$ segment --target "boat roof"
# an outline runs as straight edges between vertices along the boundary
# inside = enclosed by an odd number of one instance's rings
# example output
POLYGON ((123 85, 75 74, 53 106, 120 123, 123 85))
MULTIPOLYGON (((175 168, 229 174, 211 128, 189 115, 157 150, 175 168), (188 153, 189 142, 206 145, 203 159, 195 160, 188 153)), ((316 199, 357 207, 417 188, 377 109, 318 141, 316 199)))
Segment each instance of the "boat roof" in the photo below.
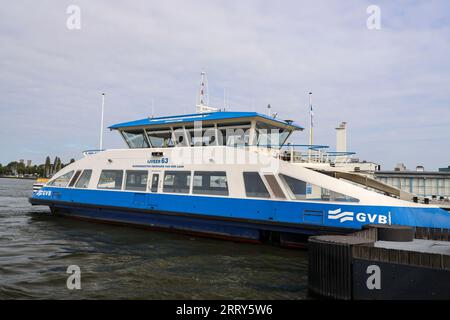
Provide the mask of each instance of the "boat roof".
POLYGON ((137 127, 166 126, 177 124, 181 124, 192 123, 196 121, 205 121, 220 122, 224 120, 229 120, 247 118, 254 118, 280 126, 293 130, 303 130, 304 128, 289 120, 284 120, 278 119, 262 114, 255 112, 246 112, 219 111, 215 112, 199 113, 180 115, 149 118, 116 124, 109 127, 112 130, 119 130, 137 127))

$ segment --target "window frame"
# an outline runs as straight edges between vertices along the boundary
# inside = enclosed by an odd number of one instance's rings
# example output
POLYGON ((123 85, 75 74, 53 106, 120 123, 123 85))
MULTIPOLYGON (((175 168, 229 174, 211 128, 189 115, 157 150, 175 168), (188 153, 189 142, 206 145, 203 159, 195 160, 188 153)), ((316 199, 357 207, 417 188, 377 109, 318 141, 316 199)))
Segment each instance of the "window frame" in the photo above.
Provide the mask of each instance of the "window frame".
POLYGON ((111 190, 109 191, 116 190, 122 190, 123 188, 124 182, 123 184, 124 178, 124 170, 117 169, 105 169, 101 171, 100 174, 97 184, 96 189, 101 190, 111 190), (122 176, 121 177, 121 183, 120 188, 116 188, 99 187, 100 181, 104 172, 109 172, 121 172, 122 176))
POLYGON ((53 187, 66 188, 70 182, 75 172, 75 170, 72 170, 64 174, 62 174, 56 177, 50 181, 48 182, 47 186, 53 187), (56 186, 53 184, 59 179, 60 179, 65 176, 70 174, 69 179, 68 177, 67 183, 63 186, 60 185, 56 186))
POLYGON ((243 171, 242 175, 244 182, 244 186, 246 197, 253 198, 259 198, 270 199, 271 197, 269 190, 264 182, 264 180, 261 176, 259 172, 255 171, 243 171), (262 190, 250 194, 249 187, 256 184, 253 182, 249 184, 249 182, 246 178, 246 176, 253 175, 254 177, 258 177, 260 182, 260 186, 264 187, 265 191, 264 193, 261 193, 262 190))
POLYGON ((168 170, 164 172, 162 191, 164 193, 188 194, 190 194, 192 182, 192 171, 182 170, 177 171, 173 170, 168 170), (184 175, 188 177, 187 182, 188 184, 182 187, 178 186, 175 185, 176 181, 176 177, 177 175, 182 176, 180 175, 184 175), (174 176, 173 186, 166 186, 166 178, 169 174, 174 176), (184 191, 179 191, 176 189, 182 190, 184 191))
MULTIPOLYGON (((125 173, 124 186, 124 190, 128 191, 143 192, 147 192, 147 188, 148 182, 149 173, 148 170, 126 170, 125 173), (128 179, 129 175, 134 174, 136 175, 137 173, 141 173, 143 174, 139 176, 146 174, 146 179, 145 184, 142 184, 142 178, 141 178, 140 183, 141 188, 133 188, 135 187, 129 188, 128 185, 128 179), (143 186, 143 190, 142 188, 143 186)), ((139 184, 135 183, 134 186, 138 185, 139 184)))
POLYGON ((93 170, 91 169, 84 169, 82 173, 81 173, 73 187, 74 188, 82 189, 86 189, 90 187, 89 186, 92 176, 93 170), (81 180, 81 179, 85 173, 86 172, 90 172, 89 177, 87 180, 87 182, 86 187, 78 186, 78 184, 81 180))
POLYGON ((227 173, 226 171, 194 171, 193 175, 192 186, 192 194, 200 195, 221 196, 229 196, 229 187, 227 173), (220 177, 225 177, 226 188, 220 187, 211 187, 211 178, 215 176, 220 177), (198 177, 202 177, 202 187, 195 187, 195 180, 196 176, 198 177), (207 184, 209 185, 208 189, 204 189, 205 185, 204 177, 208 178, 207 184))

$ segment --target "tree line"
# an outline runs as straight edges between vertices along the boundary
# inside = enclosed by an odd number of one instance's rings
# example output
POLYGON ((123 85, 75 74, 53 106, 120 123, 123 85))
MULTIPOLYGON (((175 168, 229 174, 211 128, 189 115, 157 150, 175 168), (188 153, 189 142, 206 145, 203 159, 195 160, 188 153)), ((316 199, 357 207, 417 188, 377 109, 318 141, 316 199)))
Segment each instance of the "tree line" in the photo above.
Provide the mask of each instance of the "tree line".
POLYGON ((0 176, 31 176, 43 178, 48 178, 52 176, 60 170, 71 163, 75 162, 75 159, 71 159, 69 163, 64 164, 59 157, 55 157, 54 161, 52 163, 49 156, 47 156, 44 164, 37 165, 27 166, 23 163, 16 161, 11 162, 4 166, 0 163, 0 176))

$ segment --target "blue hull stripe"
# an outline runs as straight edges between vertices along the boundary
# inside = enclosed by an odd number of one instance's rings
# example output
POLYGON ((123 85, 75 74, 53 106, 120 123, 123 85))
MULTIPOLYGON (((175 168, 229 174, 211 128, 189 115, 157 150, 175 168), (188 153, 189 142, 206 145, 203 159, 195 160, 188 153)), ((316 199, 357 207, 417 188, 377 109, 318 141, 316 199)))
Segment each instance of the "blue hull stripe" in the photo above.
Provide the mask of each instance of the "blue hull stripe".
POLYGON ((74 203, 104 207, 111 207, 138 210, 148 210, 160 212, 170 212, 196 215, 202 217, 231 218, 255 221, 263 223, 273 223, 297 225, 301 228, 305 225, 330 228, 361 229, 363 225, 372 224, 392 224, 450 229, 450 213, 438 208, 374 206, 367 206, 350 203, 322 203, 303 201, 277 201, 258 199, 243 199, 224 197, 211 197, 188 195, 160 194, 82 189, 45 187, 33 194, 30 201, 37 200, 45 201, 49 203, 74 203))

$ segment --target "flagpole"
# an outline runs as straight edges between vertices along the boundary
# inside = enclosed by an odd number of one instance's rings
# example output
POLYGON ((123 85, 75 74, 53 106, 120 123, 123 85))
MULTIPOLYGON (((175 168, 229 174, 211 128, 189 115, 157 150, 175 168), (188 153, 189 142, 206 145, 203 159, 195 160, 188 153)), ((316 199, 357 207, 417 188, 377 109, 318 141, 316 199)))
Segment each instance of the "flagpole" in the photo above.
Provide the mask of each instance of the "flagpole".
POLYGON ((101 118, 100 135, 100 146, 99 150, 101 151, 103 148, 103 134, 104 116, 104 107, 105 97, 105 93, 102 93, 102 101, 101 118))
POLYGON ((309 92, 309 98, 310 116, 310 125, 309 144, 309 149, 308 153, 309 157, 309 161, 311 161, 311 155, 312 151, 311 148, 313 144, 313 119, 312 100, 312 92, 309 92))

